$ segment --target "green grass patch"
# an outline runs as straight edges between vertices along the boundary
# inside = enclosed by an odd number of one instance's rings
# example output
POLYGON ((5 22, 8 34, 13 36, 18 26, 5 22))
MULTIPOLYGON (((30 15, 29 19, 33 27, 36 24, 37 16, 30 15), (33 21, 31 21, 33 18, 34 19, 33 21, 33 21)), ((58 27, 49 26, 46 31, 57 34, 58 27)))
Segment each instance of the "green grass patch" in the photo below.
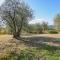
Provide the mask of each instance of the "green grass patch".
POLYGON ((40 60, 38 59, 45 60, 60 60, 60 47, 51 46, 45 45, 39 48, 30 48, 32 49, 28 48, 30 49, 21 50, 19 54, 18 54, 14 52, 10 52, 8 56, 5 58, 0 58, 4 60, 6 59, 7 60, 40 60))

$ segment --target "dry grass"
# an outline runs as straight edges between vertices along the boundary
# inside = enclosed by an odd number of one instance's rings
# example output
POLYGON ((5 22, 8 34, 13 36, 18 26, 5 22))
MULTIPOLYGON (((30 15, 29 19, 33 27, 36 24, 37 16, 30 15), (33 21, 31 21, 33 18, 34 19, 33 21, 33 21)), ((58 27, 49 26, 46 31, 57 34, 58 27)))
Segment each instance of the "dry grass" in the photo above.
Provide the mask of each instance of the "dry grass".
MULTIPOLYGON (((25 44, 22 44, 24 43, 20 41, 12 38, 12 35, 0 35, 0 58, 7 57, 8 56, 10 52, 14 52, 19 53, 21 49, 22 50, 28 48, 25 44)), ((53 39, 53 38, 57 39, 55 38, 60 38, 60 34, 44 34, 40 35, 37 35, 25 36, 22 37, 30 37, 30 41, 32 38, 32 40, 37 40, 35 39, 41 40, 43 39, 40 39, 40 37, 44 37, 43 40, 46 38, 48 37, 47 41, 48 40, 51 38, 53 39), (39 37, 39 38, 38 38, 38 37, 39 37)), ((49 43, 52 45, 60 46, 60 44, 59 44, 55 42, 56 43, 49 43)), ((34 42, 35 41, 33 41, 33 42, 34 42)), ((59 43, 60 43, 60 42, 59 41, 59 43)))
POLYGON ((13 39, 11 35, 0 35, 0 59, 3 58, 4 58, 8 57, 11 52, 20 53, 20 50, 26 49, 28 47, 26 46, 21 42, 19 40, 13 39))

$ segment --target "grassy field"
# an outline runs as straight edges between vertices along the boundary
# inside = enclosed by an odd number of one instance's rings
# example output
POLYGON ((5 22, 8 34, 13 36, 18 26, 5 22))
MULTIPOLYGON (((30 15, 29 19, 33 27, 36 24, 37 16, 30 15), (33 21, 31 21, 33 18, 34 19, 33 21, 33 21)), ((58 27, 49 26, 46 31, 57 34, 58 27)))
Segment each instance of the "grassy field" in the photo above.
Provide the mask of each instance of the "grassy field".
POLYGON ((53 34, 43 34, 41 35, 36 35, 26 36, 22 36, 22 39, 18 40, 12 38, 12 35, 0 35, 0 60, 60 60, 60 34, 55 34, 57 35, 53 34))

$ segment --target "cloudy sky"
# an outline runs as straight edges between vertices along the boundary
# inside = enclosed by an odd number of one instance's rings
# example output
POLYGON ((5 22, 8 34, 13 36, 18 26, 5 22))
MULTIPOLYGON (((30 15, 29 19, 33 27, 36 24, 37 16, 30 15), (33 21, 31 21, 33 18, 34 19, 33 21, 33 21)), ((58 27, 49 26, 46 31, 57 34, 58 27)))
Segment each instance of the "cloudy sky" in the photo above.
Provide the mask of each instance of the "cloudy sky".
MULTIPOLYGON (((29 22, 32 23, 41 23, 42 21, 49 22, 47 23, 51 25, 52 23, 53 25, 53 19, 56 14, 60 12, 60 0, 24 0, 27 2, 25 3, 29 3, 28 4, 33 10, 34 16, 35 16, 33 20, 29 22)), ((4 1, 5 0, 0 0, 0 6, 4 1)))

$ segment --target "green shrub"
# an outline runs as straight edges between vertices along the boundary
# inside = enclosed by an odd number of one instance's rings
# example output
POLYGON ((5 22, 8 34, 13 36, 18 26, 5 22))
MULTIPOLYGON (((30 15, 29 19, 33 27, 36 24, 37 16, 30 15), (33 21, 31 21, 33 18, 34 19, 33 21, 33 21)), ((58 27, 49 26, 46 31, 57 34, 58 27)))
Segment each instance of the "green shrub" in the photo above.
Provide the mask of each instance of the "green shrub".
POLYGON ((54 30, 50 30, 49 33, 52 34, 58 34, 58 31, 54 30))

